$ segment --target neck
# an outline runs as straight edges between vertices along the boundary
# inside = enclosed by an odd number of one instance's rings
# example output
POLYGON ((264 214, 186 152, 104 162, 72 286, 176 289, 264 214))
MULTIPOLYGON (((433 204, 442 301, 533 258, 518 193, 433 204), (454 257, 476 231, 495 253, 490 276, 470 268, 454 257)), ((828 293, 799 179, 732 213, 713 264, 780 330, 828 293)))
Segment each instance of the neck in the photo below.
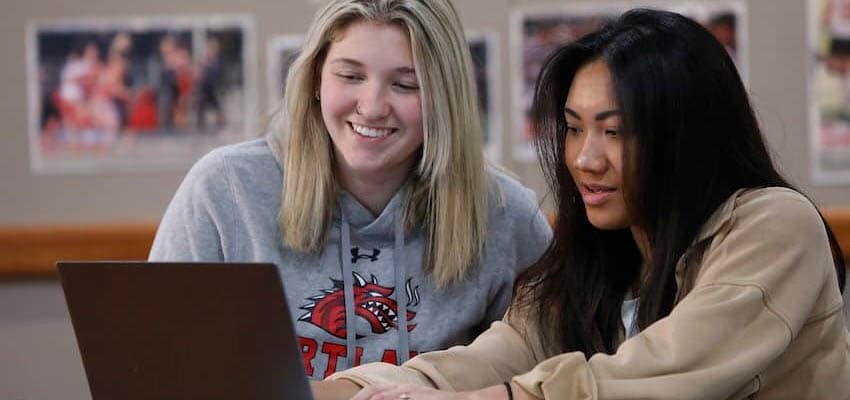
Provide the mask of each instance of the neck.
POLYGON ((342 171, 342 169, 338 169, 338 176, 341 186, 370 211, 375 216, 380 215, 390 200, 404 183, 407 178, 407 174, 383 174, 367 176, 360 176, 342 171))

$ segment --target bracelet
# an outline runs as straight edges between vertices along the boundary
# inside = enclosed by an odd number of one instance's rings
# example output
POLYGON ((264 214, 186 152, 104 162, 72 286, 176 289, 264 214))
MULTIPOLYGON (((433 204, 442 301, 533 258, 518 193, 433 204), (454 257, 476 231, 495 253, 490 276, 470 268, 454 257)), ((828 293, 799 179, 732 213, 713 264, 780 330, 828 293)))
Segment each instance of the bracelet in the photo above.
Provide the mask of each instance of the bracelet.
POLYGON ((513 394, 511 385, 509 381, 508 381, 503 382, 503 383, 506 389, 508 397, 508 400, 513 400, 513 394))

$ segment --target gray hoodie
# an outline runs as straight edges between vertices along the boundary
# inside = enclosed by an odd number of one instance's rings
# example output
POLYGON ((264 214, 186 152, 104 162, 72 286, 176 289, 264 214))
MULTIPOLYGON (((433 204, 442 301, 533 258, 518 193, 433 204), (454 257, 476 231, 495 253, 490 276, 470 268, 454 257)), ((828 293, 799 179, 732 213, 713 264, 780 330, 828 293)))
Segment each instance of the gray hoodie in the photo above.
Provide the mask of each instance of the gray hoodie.
POLYGON ((496 187, 490 197, 488 232, 483 260, 462 283, 437 290, 422 268, 426 232, 421 227, 406 235, 398 227, 405 190, 400 190, 377 217, 344 191, 337 196, 338 208, 321 254, 298 253, 283 246, 278 221, 282 180, 281 167, 264 138, 216 149, 199 160, 186 176, 163 217, 149 257, 150 261, 219 261, 270 262, 278 265, 309 378, 320 379, 352 366, 377 361, 400 363, 419 353, 468 343, 492 322, 501 318, 509 302, 516 274, 537 260, 551 240, 551 229, 537 205, 533 193, 502 173, 491 170, 491 179, 496 187))

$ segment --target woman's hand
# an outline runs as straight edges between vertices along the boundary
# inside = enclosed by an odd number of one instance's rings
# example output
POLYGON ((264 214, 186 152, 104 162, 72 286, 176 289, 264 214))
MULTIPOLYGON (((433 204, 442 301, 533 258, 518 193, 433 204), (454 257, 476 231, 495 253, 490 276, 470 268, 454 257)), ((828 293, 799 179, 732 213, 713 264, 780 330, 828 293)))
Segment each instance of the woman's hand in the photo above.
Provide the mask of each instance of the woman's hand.
POLYGON ((411 385, 371 385, 366 387, 359 392, 350 400, 469 400, 473 399, 463 393, 439 391, 434 389, 421 386, 411 385))
POLYGON ((494 400, 508 399, 506 388, 502 385, 498 385, 479 390, 467 392, 451 392, 441 391, 421 386, 411 385, 372 385, 364 388, 354 396, 351 400, 481 400, 485 399, 494 400))
POLYGON ((310 384, 313 396, 315 400, 347 400, 352 398, 352 396, 360 390, 359 386, 348 380, 341 379, 339 380, 310 381, 310 384))

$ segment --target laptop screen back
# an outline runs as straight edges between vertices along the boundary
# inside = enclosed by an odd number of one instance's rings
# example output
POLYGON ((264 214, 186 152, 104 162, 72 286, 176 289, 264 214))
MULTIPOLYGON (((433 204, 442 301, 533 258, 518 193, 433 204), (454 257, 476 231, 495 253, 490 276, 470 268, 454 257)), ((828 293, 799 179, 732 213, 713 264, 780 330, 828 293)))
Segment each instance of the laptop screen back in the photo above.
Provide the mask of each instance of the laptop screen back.
POLYGON ((273 264, 193 263, 61 262, 57 265, 93 399, 311 399, 277 268, 273 264))

